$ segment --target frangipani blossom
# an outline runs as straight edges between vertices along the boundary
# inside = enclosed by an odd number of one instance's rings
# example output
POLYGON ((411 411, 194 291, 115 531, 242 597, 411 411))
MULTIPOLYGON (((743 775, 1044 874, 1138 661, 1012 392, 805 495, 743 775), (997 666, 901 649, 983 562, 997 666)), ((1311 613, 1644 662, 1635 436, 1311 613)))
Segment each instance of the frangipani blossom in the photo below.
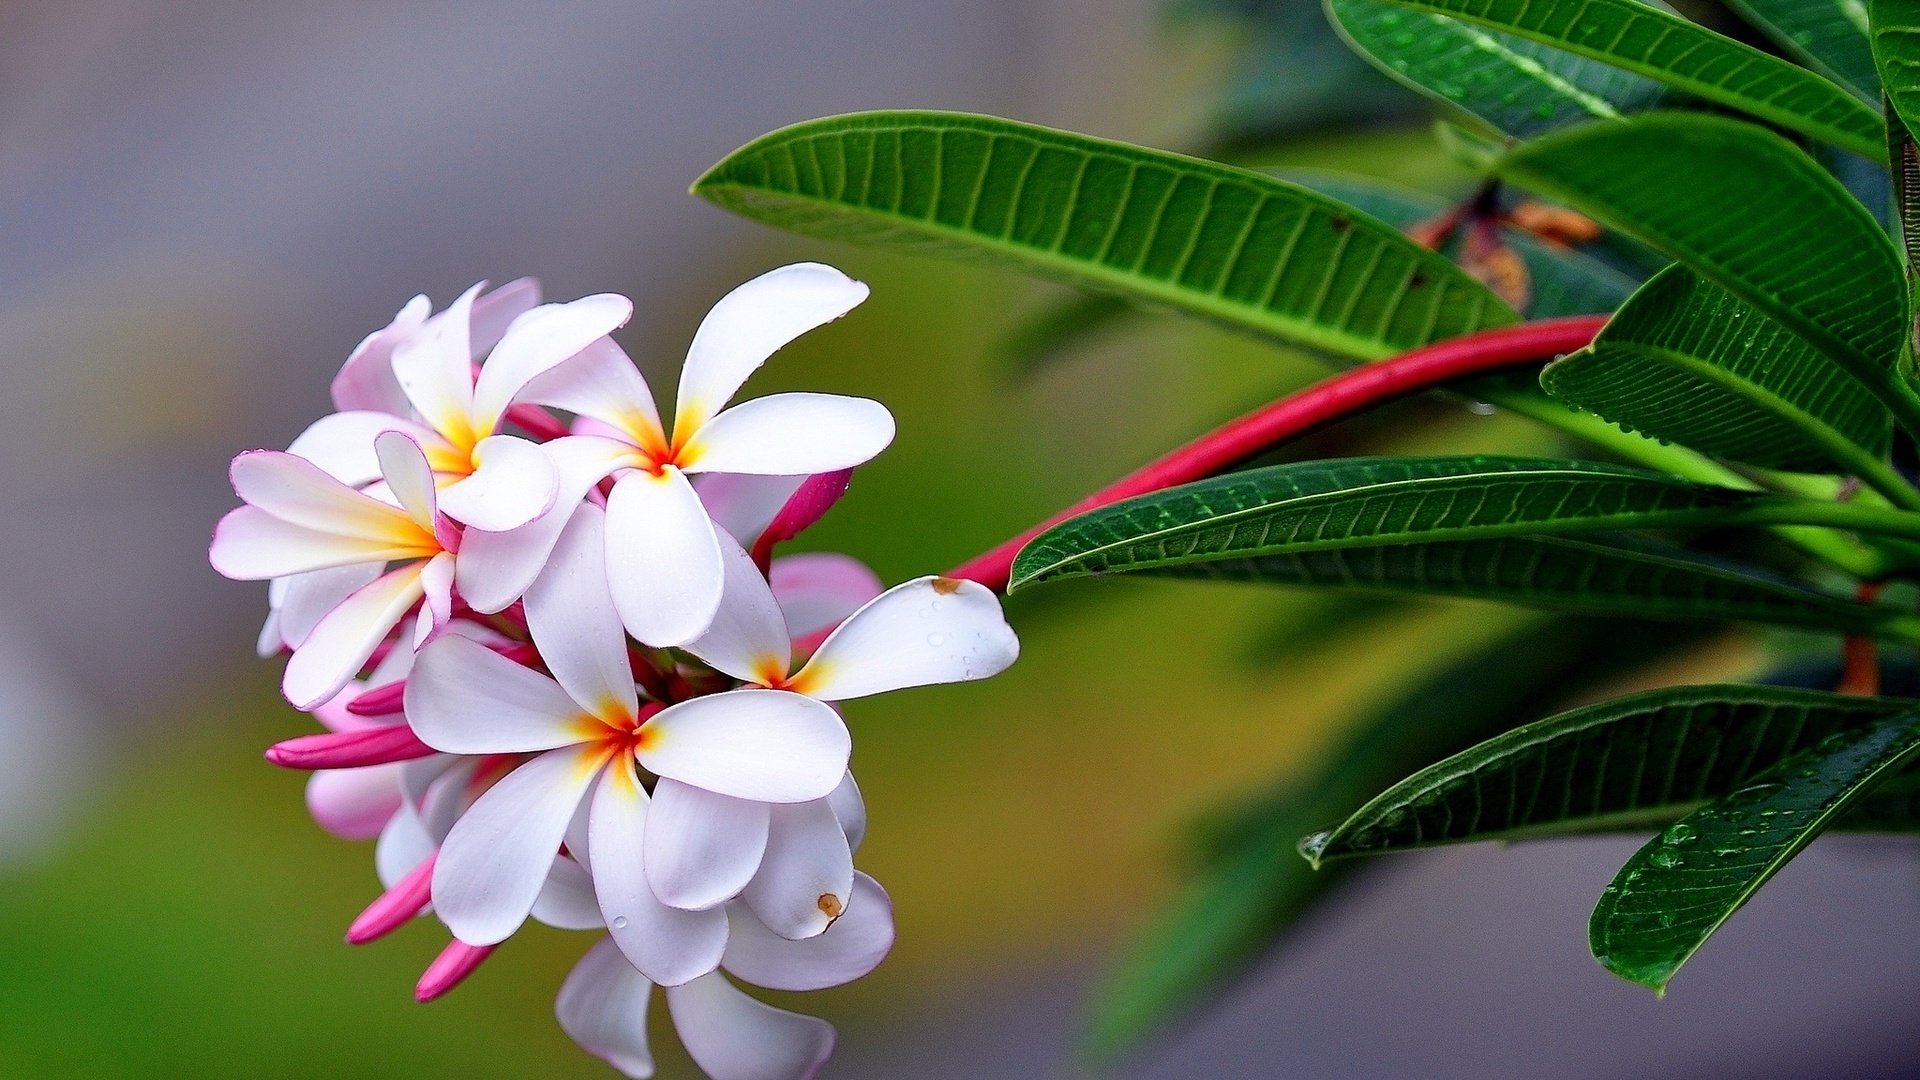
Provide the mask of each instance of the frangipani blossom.
POLYGON ((664 427, 650 389, 631 360, 607 339, 529 383, 523 397, 589 418, 618 436, 575 435, 605 455, 602 474, 617 476, 607 500, 608 559, 614 602, 626 628, 649 646, 674 646, 701 634, 719 606, 723 575, 717 529, 688 477, 701 472, 786 476, 834 472, 866 462, 888 445, 894 435, 894 421, 882 404, 864 399, 805 393, 776 394, 725 407, 744 382, 772 353, 806 331, 840 317, 867 297, 867 287, 822 264, 797 264, 772 271, 735 288, 710 311, 694 337, 681 376, 672 430, 664 427))
POLYGON ((439 516, 433 479, 423 451, 405 434, 385 431, 374 440, 382 476, 395 502, 391 504, 336 480, 305 459, 269 450, 238 455, 230 470, 233 486, 245 505, 227 514, 216 528, 209 561, 222 575, 239 580, 267 580, 348 567, 371 578, 337 601, 295 645, 283 679, 283 692, 297 708, 310 709, 334 696, 354 676, 401 619, 424 599, 416 631, 417 642, 451 617, 457 533, 439 516))
MULTIPOLYGON (((826 1022, 767 1006, 742 992, 718 970, 666 990, 669 1011, 688 1053, 713 1080, 764 1080, 813 1077, 832 1051, 835 1035, 826 1022)), ((769 989, 796 991, 822 989, 858 979, 873 970, 891 948, 894 932, 891 902, 877 883, 862 873, 854 884, 854 908, 828 932, 798 943, 772 933, 738 902, 727 909, 731 932, 721 966, 728 974, 769 989)), ((591 947, 562 986, 555 1008, 561 1025, 581 1046, 632 1078, 650 1077, 654 1069, 646 1022, 653 984, 629 963, 610 938, 591 947)))
POLYGON ((559 477, 538 443, 498 432, 508 410, 530 380, 573 356, 627 322, 632 302, 613 294, 598 294, 568 303, 529 306, 537 291, 510 286, 477 300, 484 283, 473 286, 441 314, 424 317, 425 297, 416 297, 385 333, 356 349, 336 386, 336 395, 363 405, 322 418, 295 440, 288 452, 310 459, 340 480, 356 487, 377 477, 372 442, 384 430, 402 430, 421 446, 440 485, 442 509, 456 522, 498 533, 522 526, 554 506, 559 477), (488 356, 476 380, 472 364, 483 352, 488 356), (375 366, 384 353, 388 361, 385 380, 375 366), (511 321, 499 330, 500 318, 511 313, 511 321))
POLYGON ((590 503, 578 507, 524 604, 534 641, 552 679, 457 636, 440 637, 422 649, 407 684, 405 710, 423 742, 455 754, 536 754, 488 790, 452 827, 434 870, 435 907, 459 939, 478 946, 510 936, 526 918, 579 806, 586 800, 588 835, 596 852, 593 886, 614 939, 637 967, 656 983, 675 985, 714 969, 726 940, 726 920, 718 907, 692 912, 663 905, 645 881, 643 852, 649 839, 670 858, 672 841, 647 825, 653 812, 677 819, 709 812, 742 823, 738 834, 750 836, 771 805, 822 799, 842 782, 851 747, 846 728, 832 708, 797 694, 757 688, 719 693, 667 705, 640 704, 620 622, 609 595, 604 559, 604 511, 590 503), (649 795, 641 771, 658 779, 649 795))

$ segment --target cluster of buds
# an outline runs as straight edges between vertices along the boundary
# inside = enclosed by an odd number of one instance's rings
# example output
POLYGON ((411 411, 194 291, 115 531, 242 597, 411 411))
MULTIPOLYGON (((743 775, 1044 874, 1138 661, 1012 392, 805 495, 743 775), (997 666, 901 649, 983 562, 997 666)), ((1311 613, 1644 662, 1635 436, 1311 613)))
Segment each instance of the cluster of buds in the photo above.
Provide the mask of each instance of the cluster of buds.
POLYGON ((314 424, 286 450, 242 453, 231 468, 241 505, 219 523, 209 558, 224 576, 271 582, 261 654, 288 653, 283 692, 327 729, 271 748, 275 763, 314 771, 306 795, 316 821, 341 837, 377 839, 374 863, 385 890, 350 926, 348 941, 369 942, 424 914, 440 919, 453 938, 415 987, 421 1001, 451 990, 530 917, 558 928, 601 932, 559 991, 556 1014, 572 1038, 631 1077, 652 1074, 645 1015, 658 985, 689 1055, 716 1080, 813 1076, 834 1045, 829 1024, 757 1002, 734 982, 785 991, 821 989, 864 976, 894 940, 889 898, 852 864, 865 829, 864 803, 849 771, 850 735, 834 703, 898 688, 990 677, 1014 662, 1018 647, 992 591, 969 580, 928 576, 887 589, 856 559, 826 552, 774 557, 774 548, 814 522, 844 493, 852 470, 888 446, 895 428, 885 407, 864 399, 790 392, 725 406, 774 350, 860 304, 868 290, 831 267, 801 263, 767 273, 726 295, 700 325, 685 362, 670 430, 638 369, 609 335, 629 319, 631 303, 614 294, 544 305, 532 280, 470 290, 438 315, 421 296, 352 352, 332 387, 337 411, 314 424))

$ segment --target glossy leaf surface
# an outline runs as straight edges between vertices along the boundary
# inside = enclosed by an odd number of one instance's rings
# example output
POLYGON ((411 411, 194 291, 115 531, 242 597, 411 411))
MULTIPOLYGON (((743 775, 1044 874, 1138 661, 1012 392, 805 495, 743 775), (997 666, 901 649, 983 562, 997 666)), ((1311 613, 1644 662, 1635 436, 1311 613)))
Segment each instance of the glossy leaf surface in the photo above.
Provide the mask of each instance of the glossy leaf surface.
POLYGON ((1589 923, 1589 942, 1596 959, 1619 976, 1662 991, 1678 969, 1747 899, 1862 795, 1920 753, 1920 713, 1906 712, 1833 734, 1817 745, 1785 760, 1743 786, 1678 821, 1633 856, 1603 893, 1589 923))
POLYGON ((1882 124, 1877 111, 1826 78, 1636 0, 1581 0, 1547 3, 1536 0, 1389 0, 1410 9, 1450 15, 1466 21, 1508 32, 1647 76, 1705 100, 1718 103, 1865 156, 1877 155, 1882 139, 1882 124))
POLYGON ((1867 0, 1727 0, 1728 5, 1765 33, 1784 50, 1871 103, 1878 100, 1882 89, 1869 44, 1867 0))
POLYGON ((1750 782, 1760 773, 1842 731, 1914 709, 1913 702, 1761 686, 1721 685, 1665 689, 1619 698, 1524 725, 1415 773, 1377 796, 1334 829, 1303 841, 1302 854, 1315 864, 1344 857, 1502 837, 1629 827, 1640 822, 1663 823, 1750 782))
POLYGON ((938 112, 882 112, 809 121, 765 135, 725 158, 694 185, 694 192, 742 215, 806 234, 983 260, 1113 292, 1351 360, 1375 359, 1449 337, 1516 321, 1513 313, 1481 284, 1389 226, 1311 191, 1265 175, 1188 157, 990 117, 938 112))
POLYGON ((1849 374, 1744 301, 1678 266, 1654 277, 1622 307, 1589 348, 1548 366, 1540 380, 1551 395, 1631 430, 1718 457, 1774 469, 1855 473, 1884 461, 1891 437, 1887 409, 1849 374))

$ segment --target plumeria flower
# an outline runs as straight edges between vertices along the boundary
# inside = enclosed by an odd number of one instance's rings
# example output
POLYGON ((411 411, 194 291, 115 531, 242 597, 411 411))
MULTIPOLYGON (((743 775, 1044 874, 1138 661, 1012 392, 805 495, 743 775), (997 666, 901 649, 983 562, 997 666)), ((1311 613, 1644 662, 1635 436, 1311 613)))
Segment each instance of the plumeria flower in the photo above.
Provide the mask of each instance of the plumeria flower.
POLYGON ((417 296, 387 330, 356 349, 336 383, 336 394, 359 406, 324 417, 295 440, 288 452, 310 459, 340 480, 356 486, 378 478, 373 441, 382 431, 402 430, 421 446, 441 486, 441 508, 455 521, 495 533, 520 527, 553 507, 559 479, 553 464, 535 442, 499 432, 511 405, 530 380, 575 355, 628 321, 633 307, 625 297, 605 293, 562 304, 531 305, 538 288, 510 286, 479 299, 484 283, 473 286, 442 313, 428 318, 426 298, 417 296), (472 364, 483 352, 488 356, 476 380, 472 364), (493 329, 508 312, 513 318, 502 330, 493 329), (387 362, 384 380, 378 365, 383 356, 387 362))
POLYGON ((871 459, 891 442, 895 424, 884 406, 866 399, 807 393, 774 394, 727 408, 727 402, 772 353, 801 334, 843 315, 867 297, 866 286, 823 264, 798 264, 771 271, 733 290, 710 311, 693 339, 682 373, 671 432, 663 424, 651 391, 632 361, 607 339, 529 383, 523 397, 592 419, 606 435, 577 435, 547 445, 581 440, 577 454, 600 457, 599 475, 617 477, 606 502, 608 555, 614 602, 626 628, 643 643, 662 647, 680 644, 702 633, 719 605, 723 576, 718 531, 688 476, 703 472, 795 476, 847 469, 871 459))
POLYGON ((376 451, 391 503, 337 481, 307 460, 285 453, 258 450, 237 456, 230 471, 233 486, 245 505, 227 514, 217 528, 210 551, 210 562, 223 576, 243 580, 263 580, 351 567, 362 579, 344 576, 343 583, 365 580, 326 611, 294 648, 283 679, 283 691, 296 708, 310 709, 339 693, 408 611, 422 604, 415 637, 420 642, 451 617, 458 534, 438 513, 433 477, 422 449, 402 432, 384 432, 376 438, 376 451))
MULTIPOLYGON (((731 930, 721 969, 665 991, 674 1026, 690 1056, 714 1080, 800 1080, 816 1075, 832 1051, 836 1036, 830 1024, 761 1003, 737 988, 726 974, 768 989, 794 991, 824 989, 861 978, 875 968, 891 947, 894 935, 891 903, 876 881, 858 874, 854 888, 855 907, 828 932, 802 942, 790 941, 766 929, 739 903, 727 908, 731 930)), ((654 1069, 646 1022, 653 984, 629 963, 611 939, 603 939, 589 950, 563 984, 555 1008, 561 1026, 578 1044, 632 1078, 650 1077, 654 1069)))
POLYGON ((588 834, 596 852, 593 884, 614 940, 640 970, 656 983, 673 986, 715 969, 726 941, 726 917, 717 907, 692 912, 663 905, 645 880, 645 858, 707 858, 675 852, 683 837, 649 820, 657 814, 667 825, 705 815, 765 820, 768 805, 825 798, 844 778, 851 742, 839 715, 818 701, 786 691, 755 689, 717 693, 669 705, 640 704, 619 618, 609 596, 605 563, 605 512, 591 503, 579 506, 524 603, 532 635, 552 679, 459 637, 443 636, 421 649, 405 693, 406 713, 424 743, 454 754, 536 754, 481 796, 451 829, 434 870, 432 894, 441 917, 462 941, 485 946, 509 937, 527 916, 578 808, 586 801, 588 834))
MULTIPOLYGON (((849 615, 800 669, 792 671, 792 636, 780 604, 748 554, 730 539, 725 542, 725 595, 708 633, 684 647, 710 665, 750 685, 797 693, 825 702, 836 702, 908 687, 986 678, 1006 669, 1018 656, 1018 643, 991 591, 973 582, 929 576, 896 586, 849 615)), ((792 939, 820 933, 844 910, 853 876, 851 856, 828 802, 773 807, 764 857, 744 887, 744 899, 767 926, 792 939)), ((706 838, 687 847, 738 850, 741 840, 715 835, 737 825, 715 814, 680 825, 690 834, 706 838)), ((671 904, 695 891, 678 866, 650 864, 647 869, 659 895, 671 904)), ((711 863, 693 869, 714 876, 711 863)))

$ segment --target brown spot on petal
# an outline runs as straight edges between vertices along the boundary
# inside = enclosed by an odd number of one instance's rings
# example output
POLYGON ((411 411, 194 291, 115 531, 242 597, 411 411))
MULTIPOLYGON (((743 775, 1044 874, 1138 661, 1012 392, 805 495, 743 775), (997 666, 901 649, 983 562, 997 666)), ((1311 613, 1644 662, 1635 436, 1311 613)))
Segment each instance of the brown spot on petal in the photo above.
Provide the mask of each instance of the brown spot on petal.
POLYGON ((817 907, 831 920, 837 920, 844 911, 844 905, 838 897, 831 893, 822 893, 817 900, 817 907))
POLYGON ((932 588, 938 595, 951 595, 959 591, 963 583, 961 579, 942 577, 936 577, 932 582, 932 588))

